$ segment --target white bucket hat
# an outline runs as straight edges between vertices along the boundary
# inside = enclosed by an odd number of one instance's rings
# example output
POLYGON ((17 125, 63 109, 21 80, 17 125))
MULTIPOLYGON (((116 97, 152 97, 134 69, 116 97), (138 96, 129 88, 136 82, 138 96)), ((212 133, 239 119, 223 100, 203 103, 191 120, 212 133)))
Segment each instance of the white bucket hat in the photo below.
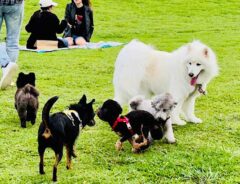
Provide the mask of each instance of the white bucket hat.
POLYGON ((52 6, 56 6, 59 5, 51 0, 41 0, 39 1, 40 7, 42 7, 43 8, 52 6))

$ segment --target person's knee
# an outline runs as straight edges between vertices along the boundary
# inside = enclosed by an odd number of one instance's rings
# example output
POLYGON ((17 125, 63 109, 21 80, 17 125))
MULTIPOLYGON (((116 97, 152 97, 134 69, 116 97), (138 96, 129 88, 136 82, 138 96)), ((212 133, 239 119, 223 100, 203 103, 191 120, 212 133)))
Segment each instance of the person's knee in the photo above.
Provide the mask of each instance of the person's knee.
POLYGON ((72 37, 66 37, 68 38, 64 38, 67 40, 68 44, 68 46, 72 46, 74 44, 73 39, 72 37))
POLYGON ((86 40, 85 39, 81 37, 82 38, 77 38, 75 42, 76 42, 76 45, 85 45, 86 44, 86 40))

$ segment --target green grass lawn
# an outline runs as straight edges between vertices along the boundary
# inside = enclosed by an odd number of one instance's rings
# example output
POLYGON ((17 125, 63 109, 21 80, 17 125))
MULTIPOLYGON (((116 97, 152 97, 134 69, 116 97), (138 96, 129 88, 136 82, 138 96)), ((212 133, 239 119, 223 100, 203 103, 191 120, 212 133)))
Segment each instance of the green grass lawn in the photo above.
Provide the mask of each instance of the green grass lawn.
MULTIPOLYGON (((65 153, 58 170, 58 183, 188 183, 240 183, 240 113, 239 109, 240 101, 240 33, 240 4, 238 0, 213 0, 205 1, 183 0, 174 0, 170 1, 164 0, 107 0, 101 1, 93 0, 95 28, 91 42, 106 41, 116 41, 125 43, 135 38, 150 44, 161 50, 171 51, 194 39, 198 39, 208 45, 217 53, 220 70, 220 75, 211 82, 208 87, 208 95, 197 99, 196 114, 205 121, 199 125, 189 123, 185 126, 174 126, 174 132, 177 139, 177 144, 171 145, 158 141, 143 154, 133 154, 129 144, 125 143, 125 150, 121 152, 115 151, 114 145, 118 137, 113 133, 108 125, 95 117, 97 123, 95 127, 86 127, 81 133, 76 145, 78 157, 73 160, 73 169, 69 171, 65 169, 66 163, 65 153)), ((35 72, 37 78, 36 85, 40 92, 40 107, 38 112, 37 121, 34 126, 27 124, 27 129, 22 129, 14 106, 14 95, 17 87, 12 87, 0 92, 0 183, 51 183, 52 171, 54 160, 54 154, 52 150, 47 150, 45 156, 45 168, 46 174, 42 176, 38 172, 39 159, 37 149, 37 132, 41 119, 41 113, 43 105, 50 97, 58 95, 59 99, 52 110, 54 112, 63 110, 71 103, 77 102, 84 93, 90 99, 95 98, 96 102, 93 109, 97 109, 106 99, 113 97, 113 89, 112 80, 115 60, 121 47, 93 50, 82 50, 60 51, 51 53, 41 54, 26 52, 20 52, 18 64, 21 72, 35 72)), ((22 27, 20 44, 25 44, 29 34, 23 29, 33 12, 38 9, 38 0, 25 1, 25 13, 22 27)), ((56 0, 60 5, 53 10, 61 20, 64 15, 65 6, 68 1, 56 0)), ((1 31, 1 40, 6 36, 1 31)))

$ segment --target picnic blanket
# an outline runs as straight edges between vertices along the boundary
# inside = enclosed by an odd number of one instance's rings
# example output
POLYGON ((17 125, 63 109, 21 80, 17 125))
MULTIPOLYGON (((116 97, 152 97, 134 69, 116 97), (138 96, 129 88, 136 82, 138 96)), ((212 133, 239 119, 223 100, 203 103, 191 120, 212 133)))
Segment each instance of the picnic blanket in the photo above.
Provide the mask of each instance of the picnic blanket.
POLYGON ((28 51, 32 52, 43 53, 57 51, 62 50, 79 49, 96 49, 107 48, 114 47, 122 45, 124 45, 124 43, 110 41, 106 42, 101 41, 96 43, 90 42, 88 43, 83 46, 71 46, 67 48, 50 49, 45 50, 41 50, 27 49, 26 46, 19 46, 19 49, 22 51, 28 51))

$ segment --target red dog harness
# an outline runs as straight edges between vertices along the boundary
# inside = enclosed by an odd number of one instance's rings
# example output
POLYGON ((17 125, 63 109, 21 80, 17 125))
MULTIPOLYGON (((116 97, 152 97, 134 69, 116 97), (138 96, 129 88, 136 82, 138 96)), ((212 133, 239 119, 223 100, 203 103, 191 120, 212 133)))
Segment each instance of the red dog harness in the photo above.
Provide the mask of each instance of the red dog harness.
POLYGON ((129 119, 126 117, 118 117, 114 123, 112 127, 113 132, 114 130, 119 123, 125 123, 129 131, 133 136, 134 134, 134 133, 131 126, 129 122, 129 119))

